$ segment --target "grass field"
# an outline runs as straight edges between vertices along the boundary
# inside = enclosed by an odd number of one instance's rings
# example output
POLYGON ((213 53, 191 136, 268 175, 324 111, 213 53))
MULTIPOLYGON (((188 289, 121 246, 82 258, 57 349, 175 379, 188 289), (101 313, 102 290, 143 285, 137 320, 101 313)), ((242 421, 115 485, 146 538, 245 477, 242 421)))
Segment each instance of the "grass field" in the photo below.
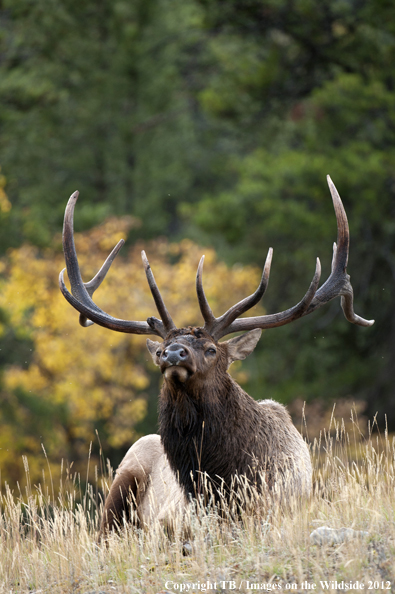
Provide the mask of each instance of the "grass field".
POLYGON ((309 501, 297 501, 289 511, 269 510, 263 515, 247 515, 237 522, 219 520, 215 513, 205 510, 191 514, 191 552, 186 556, 180 529, 169 539, 159 524, 145 531, 127 527, 119 534, 112 534, 107 544, 98 544, 96 539, 100 507, 94 486, 81 493, 76 482, 62 484, 54 496, 53 487, 32 487, 28 480, 25 492, 15 496, 6 487, 0 498, 0 594, 21 593, 92 593, 239 592, 268 591, 313 592, 395 592, 395 479, 394 475, 395 441, 386 434, 370 433, 364 439, 355 423, 346 432, 345 425, 332 420, 330 429, 310 445, 314 469, 314 493, 309 501), (311 531, 322 526, 337 529, 344 527, 367 532, 365 536, 338 543, 312 544, 310 537, 311 531))

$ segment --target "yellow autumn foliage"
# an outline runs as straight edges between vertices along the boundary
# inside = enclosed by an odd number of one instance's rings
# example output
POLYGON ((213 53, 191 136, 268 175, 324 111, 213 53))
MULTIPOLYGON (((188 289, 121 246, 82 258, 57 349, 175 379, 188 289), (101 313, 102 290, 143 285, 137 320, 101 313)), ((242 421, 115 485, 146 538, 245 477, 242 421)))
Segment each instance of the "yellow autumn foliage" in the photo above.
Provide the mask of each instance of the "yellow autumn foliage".
MULTIPOLYGON (((12 250, 5 261, 0 291, 0 308, 5 313, 2 332, 13 332, 18 340, 31 342, 31 355, 28 360, 6 367, 2 377, 2 405, 0 409, 0 469, 2 481, 23 481, 24 472, 21 456, 27 455, 32 482, 41 480, 42 469, 47 465, 41 443, 45 447, 54 477, 59 477, 61 459, 78 471, 86 466, 90 441, 93 445, 91 468, 99 463, 98 432, 104 455, 116 463, 139 435, 136 425, 145 418, 149 393, 158 394, 159 374, 155 371, 145 344, 145 337, 112 332, 95 325, 85 329, 78 324, 78 315, 62 296, 58 287, 58 275, 64 264, 59 238, 55 238, 53 249, 44 251, 28 245, 12 250)), ((188 239, 176 244, 161 239, 145 245, 136 245, 117 258, 104 282, 94 295, 96 303, 107 312, 119 318, 141 320, 157 313, 145 277, 140 255, 141 247, 145 248, 166 305, 178 327, 202 323, 195 290, 195 274, 203 250, 188 239)), ((252 267, 235 266, 229 269, 224 263, 218 261, 213 250, 205 249, 204 286, 214 313, 219 316, 233 303, 254 291, 259 281, 260 271, 252 267)), ((90 280, 121 236, 125 237, 134 220, 127 218, 109 219, 106 223, 83 234, 76 234, 76 245, 84 281, 90 280)))

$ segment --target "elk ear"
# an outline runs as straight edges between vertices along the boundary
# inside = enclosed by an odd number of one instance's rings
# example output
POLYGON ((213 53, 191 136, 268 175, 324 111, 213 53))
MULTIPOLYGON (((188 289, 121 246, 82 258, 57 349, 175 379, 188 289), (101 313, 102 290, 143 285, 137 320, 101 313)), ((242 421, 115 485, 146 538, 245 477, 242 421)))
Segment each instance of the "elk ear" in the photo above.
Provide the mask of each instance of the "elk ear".
POLYGON ((225 342, 228 348, 228 368, 231 364, 231 363, 237 360, 242 360, 252 353, 256 346, 260 338, 262 333, 262 329, 255 329, 244 334, 231 339, 225 342))
POLYGON ((159 366, 159 358, 156 353, 161 344, 160 342, 154 341, 147 339, 147 340, 146 344, 155 365, 159 366))

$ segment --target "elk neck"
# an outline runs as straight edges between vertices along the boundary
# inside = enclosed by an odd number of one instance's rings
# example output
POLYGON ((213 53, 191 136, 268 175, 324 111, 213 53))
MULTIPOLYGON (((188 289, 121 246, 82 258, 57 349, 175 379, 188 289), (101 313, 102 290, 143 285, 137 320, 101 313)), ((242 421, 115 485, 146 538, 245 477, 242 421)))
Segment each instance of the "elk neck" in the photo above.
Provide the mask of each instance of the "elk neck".
POLYGON ((230 376, 226 371, 220 372, 217 367, 215 378, 203 378, 195 377, 184 383, 177 384, 164 381, 160 397, 159 418, 161 440, 170 464, 187 496, 195 496, 206 492, 202 485, 204 480, 208 480, 215 495, 221 486, 226 490, 232 483, 233 477, 241 471, 247 473, 254 463, 249 453, 254 449, 247 444, 242 449, 241 445, 248 435, 255 441, 259 415, 258 405, 230 376))

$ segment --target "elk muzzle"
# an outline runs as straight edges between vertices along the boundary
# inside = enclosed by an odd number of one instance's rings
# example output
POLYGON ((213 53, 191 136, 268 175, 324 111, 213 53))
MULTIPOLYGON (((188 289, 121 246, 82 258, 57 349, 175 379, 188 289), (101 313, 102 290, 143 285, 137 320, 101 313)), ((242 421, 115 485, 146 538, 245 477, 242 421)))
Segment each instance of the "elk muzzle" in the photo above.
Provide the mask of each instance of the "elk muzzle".
POLYGON ((193 360, 190 350, 183 344, 176 342, 164 349, 160 357, 160 366, 162 373, 166 379, 176 379, 184 383, 196 370, 196 366, 193 360))

